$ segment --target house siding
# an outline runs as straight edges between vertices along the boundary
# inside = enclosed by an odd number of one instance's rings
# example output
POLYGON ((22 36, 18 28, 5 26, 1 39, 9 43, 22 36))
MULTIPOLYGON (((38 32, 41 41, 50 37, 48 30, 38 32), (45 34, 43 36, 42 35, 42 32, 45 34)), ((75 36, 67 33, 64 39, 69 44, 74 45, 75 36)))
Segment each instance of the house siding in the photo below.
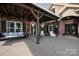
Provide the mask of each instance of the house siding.
POLYGON ((62 20, 60 21, 59 22, 59 35, 63 35, 64 31, 64 24, 62 20))
POLYGON ((2 32, 6 32, 6 21, 5 20, 1 20, 1 26, 2 32))
POLYGON ((25 33, 26 31, 29 35, 30 33, 30 23, 31 22, 27 21, 27 19, 25 19, 23 27, 25 33))

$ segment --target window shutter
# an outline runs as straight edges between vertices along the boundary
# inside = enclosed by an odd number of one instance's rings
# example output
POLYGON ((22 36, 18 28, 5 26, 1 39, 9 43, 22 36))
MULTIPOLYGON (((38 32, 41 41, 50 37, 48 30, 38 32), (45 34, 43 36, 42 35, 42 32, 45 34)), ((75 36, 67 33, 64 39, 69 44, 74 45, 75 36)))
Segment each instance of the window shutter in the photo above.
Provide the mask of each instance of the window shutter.
POLYGON ((6 32, 6 21, 1 21, 1 28, 2 32, 6 32))
POLYGON ((23 32, 26 32, 26 25, 27 24, 23 23, 23 32))

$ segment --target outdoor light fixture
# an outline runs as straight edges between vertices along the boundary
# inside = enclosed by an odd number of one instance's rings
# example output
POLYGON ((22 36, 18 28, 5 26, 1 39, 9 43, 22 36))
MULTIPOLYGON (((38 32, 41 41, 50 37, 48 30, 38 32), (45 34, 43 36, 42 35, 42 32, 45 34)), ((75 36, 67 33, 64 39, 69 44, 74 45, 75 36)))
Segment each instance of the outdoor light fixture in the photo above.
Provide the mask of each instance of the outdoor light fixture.
POLYGON ((44 24, 41 24, 42 29, 44 26, 44 24))
POLYGON ((31 25, 34 27, 34 24, 31 25))

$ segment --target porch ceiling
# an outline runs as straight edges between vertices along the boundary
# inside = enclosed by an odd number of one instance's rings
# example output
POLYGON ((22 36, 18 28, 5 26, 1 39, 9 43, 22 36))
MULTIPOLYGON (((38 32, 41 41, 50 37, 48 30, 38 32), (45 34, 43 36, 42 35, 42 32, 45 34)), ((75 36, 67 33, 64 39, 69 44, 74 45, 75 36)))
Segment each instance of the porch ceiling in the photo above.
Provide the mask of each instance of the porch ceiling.
POLYGON ((27 16, 27 15, 29 11, 28 9, 22 8, 18 6, 10 4, 0 4, 0 12, 2 16, 14 16, 18 17, 23 18, 26 16, 27 16))
POLYGON ((3 4, 5 3, 0 3, 0 10, 1 16, 14 16, 20 18, 26 18, 30 21, 34 21, 32 20, 36 21, 35 17, 34 16, 31 12, 30 10, 31 8, 35 10, 41 12, 39 13, 43 14, 43 16, 40 20, 41 24, 43 22, 51 21, 49 20, 55 20, 59 18, 58 16, 57 18, 57 16, 50 13, 36 6, 31 3, 19 4, 13 4, 15 3, 11 4, 13 3, 8 4, 10 3, 3 4), (22 5, 24 6, 21 6, 22 5))
POLYGON ((79 16, 68 16, 64 17, 60 20, 64 20, 62 21, 67 20, 73 19, 78 20, 79 20, 79 16))

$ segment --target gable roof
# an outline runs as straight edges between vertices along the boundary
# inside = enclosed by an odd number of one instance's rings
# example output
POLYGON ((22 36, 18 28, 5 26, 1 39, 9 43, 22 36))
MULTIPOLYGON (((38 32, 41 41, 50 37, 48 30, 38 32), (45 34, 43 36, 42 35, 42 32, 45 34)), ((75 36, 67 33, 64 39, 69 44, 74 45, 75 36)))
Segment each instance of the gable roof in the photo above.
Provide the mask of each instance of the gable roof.
POLYGON ((65 6, 56 14, 58 15, 65 11, 67 8, 79 8, 79 4, 62 4, 65 6))

